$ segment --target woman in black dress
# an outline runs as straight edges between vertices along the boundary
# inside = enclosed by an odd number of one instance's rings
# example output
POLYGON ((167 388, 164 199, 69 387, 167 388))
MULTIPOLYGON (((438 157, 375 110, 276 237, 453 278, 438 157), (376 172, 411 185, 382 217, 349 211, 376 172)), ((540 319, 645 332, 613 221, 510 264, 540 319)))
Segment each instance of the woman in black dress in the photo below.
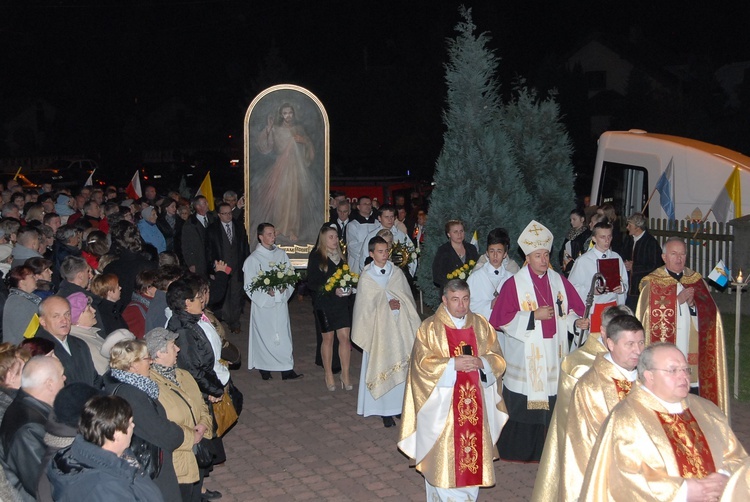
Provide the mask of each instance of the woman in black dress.
POLYGON ((438 248, 434 257, 432 268, 434 284, 439 288, 442 295, 442 289, 448 280, 447 275, 472 260, 476 263, 479 257, 478 251, 475 246, 464 240, 465 232, 464 223, 460 220, 449 220, 445 226, 445 232, 449 241, 438 248))
POLYGON ((338 287, 330 291, 325 291, 325 286, 329 278, 346 262, 341 249, 336 229, 326 224, 320 230, 317 246, 310 255, 308 266, 308 284, 313 293, 313 301, 314 313, 321 327, 322 335, 321 355, 324 369, 326 386, 329 391, 334 391, 336 387, 332 371, 332 357, 334 336, 335 332, 339 342, 339 356, 341 363, 340 383, 343 389, 348 390, 354 389, 349 380, 351 318, 349 308, 349 293, 345 293, 342 288, 338 287))

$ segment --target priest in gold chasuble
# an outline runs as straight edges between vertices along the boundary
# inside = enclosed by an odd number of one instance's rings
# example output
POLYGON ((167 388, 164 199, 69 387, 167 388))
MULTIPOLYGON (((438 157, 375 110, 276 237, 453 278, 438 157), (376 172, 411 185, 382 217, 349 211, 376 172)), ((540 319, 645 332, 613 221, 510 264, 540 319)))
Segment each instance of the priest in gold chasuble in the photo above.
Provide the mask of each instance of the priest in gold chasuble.
POLYGON ((673 343, 687 356, 688 363, 692 369, 691 388, 701 396, 713 402, 729 417, 729 408, 725 345, 722 321, 716 305, 701 275, 685 266, 686 256, 686 246, 682 239, 675 237, 666 240, 662 257, 666 265, 643 278, 640 284, 641 292, 638 303, 637 315, 645 327, 647 345, 658 341, 673 343))
POLYGON ((603 424, 589 461, 579 500, 583 501, 690 500, 719 500, 732 474, 748 461, 748 455, 731 429, 724 413, 714 403, 690 393, 690 366, 681 351, 674 344, 657 342, 644 349, 639 359, 638 370, 640 385, 636 386, 622 402, 615 407, 603 424))
POLYGON ((446 283, 441 304, 434 315, 423 322, 418 330, 412 353, 407 379, 398 447, 408 456, 424 476, 428 500, 476 500, 479 487, 495 485, 493 462, 497 457, 495 444, 507 419, 507 413, 502 397, 502 376, 506 367, 495 331, 483 317, 469 311, 470 299, 469 288, 465 281, 456 279, 446 283))
POLYGON ((633 315, 632 311, 626 305, 610 306, 602 312, 601 321, 601 332, 597 334, 590 334, 583 345, 563 358, 558 384, 557 399, 545 442, 535 483, 531 498, 532 502, 542 502, 558 500, 561 466, 564 461, 563 455, 570 399, 574 388, 580 379, 593 365, 597 355, 607 353, 608 349, 604 345, 609 324, 614 318, 623 315, 633 315))

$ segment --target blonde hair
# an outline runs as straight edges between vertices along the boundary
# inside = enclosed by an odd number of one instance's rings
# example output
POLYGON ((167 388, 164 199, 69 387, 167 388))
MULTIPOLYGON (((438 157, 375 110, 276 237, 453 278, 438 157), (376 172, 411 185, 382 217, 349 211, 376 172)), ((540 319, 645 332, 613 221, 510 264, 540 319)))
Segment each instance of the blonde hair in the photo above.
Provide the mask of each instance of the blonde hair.
POLYGON ((116 343, 112 348, 110 354, 110 368, 128 371, 135 362, 145 359, 149 357, 147 345, 145 341, 141 340, 127 340, 116 343))
MULTIPOLYGON (((337 237, 339 236, 335 227, 330 226, 330 224, 324 224, 319 231, 318 241, 318 245, 314 252, 318 253, 320 257, 320 263, 319 267, 320 271, 327 273, 328 269, 328 259, 327 248, 323 237, 329 232, 337 233, 337 237)), ((341 257, 344 258, 344 254, 342 251, 340 241, 338 242, 338 251, 341 257)))

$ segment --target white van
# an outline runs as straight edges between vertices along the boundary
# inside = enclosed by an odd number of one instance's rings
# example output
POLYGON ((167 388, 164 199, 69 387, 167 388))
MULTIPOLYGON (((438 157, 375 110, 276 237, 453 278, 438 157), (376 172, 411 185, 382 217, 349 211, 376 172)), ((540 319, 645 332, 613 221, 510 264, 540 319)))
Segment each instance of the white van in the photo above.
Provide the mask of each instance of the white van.
MULTIPOLYGON (((641 212, 661 175, 672 160, 674 172, 675 216, 677 220, 689 219, 696 207, 705 217, 736 165, 741 169, 742 201, 742 215, 750 214, 750 157, 722 147, 695 140, 673 136, 649 133, 639 130, 604 132, 599 139, 591 193, 591 204, 598 205, 609 202, 624 219, 635 212, 641 212)), ((647 209, 647 216, 655 218, 667 218, 660 202, 660 195, 656 191, 647 209)), ((716 221, 712 213, 707 221, 716 221)))

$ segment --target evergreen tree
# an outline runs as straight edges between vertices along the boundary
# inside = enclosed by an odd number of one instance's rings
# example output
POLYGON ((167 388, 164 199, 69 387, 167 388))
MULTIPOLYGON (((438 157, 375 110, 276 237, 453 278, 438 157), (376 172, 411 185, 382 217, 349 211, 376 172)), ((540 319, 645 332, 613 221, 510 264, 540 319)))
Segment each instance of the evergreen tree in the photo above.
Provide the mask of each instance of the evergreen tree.
POLYGON ((475 230, 478 232, 480 253, 484 250, 484 242, 488 231, 497 226, 506 227, 513 241, 529 221, 530 199, 514 161, 511 143, 502 126, 500 97, 498 84, 495 79, 499 60, 487 47, 490 37, 485 33, 476 35, 470 11, 462 7, 460 12, 463 19, 456 27, 457 37, 448 41, 449 60, 446 66, 447 100, 443 118, 446 129, 443 148, 437 160, 429 214, 426 226, 426 238, 417 279, 427 304, 435 306, 440 302, 440 296, 432 281, 432 262, 437 248, 446 242, 444 224, 451 219, 462 219, 465 224, 467 242, 475 230))
MULTIPOLYGON (((553 232, 555 245, 561 245, 569 227, 569 214, 575 205, 573 165, 571 161, 572 145, 566 129, 561 120, 559 107, 552 92, 542 99, 520 79, 515 87, 512 100, 505 105, 502 125, 512 144, 513 153, 525 187, 533 202, 528 214, 549 228, 553 232)), ((553 258, 551 262, 559 270, 557 260, 553 258)))

